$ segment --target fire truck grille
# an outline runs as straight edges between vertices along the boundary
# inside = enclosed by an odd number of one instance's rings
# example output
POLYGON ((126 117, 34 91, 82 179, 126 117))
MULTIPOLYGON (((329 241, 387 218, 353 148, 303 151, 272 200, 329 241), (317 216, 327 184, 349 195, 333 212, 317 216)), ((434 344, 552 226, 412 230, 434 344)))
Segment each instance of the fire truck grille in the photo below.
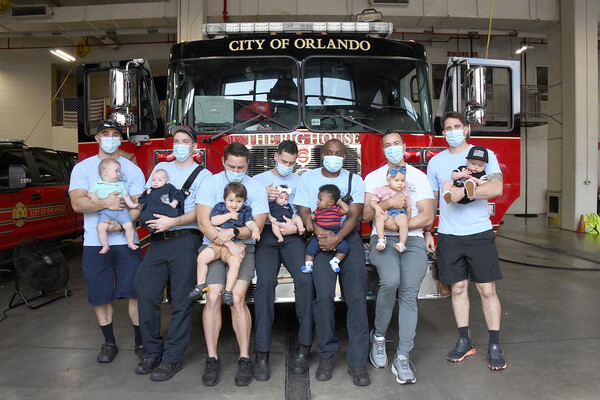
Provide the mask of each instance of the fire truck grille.
MULTIPOLYGON (((250 166, 248 172, 249 176, 253 176, 272 169, 275 165, 274 156, 277 146, 247 146, 250 151, 250 166)), ((347 155, 343 167, 349 171, 360 176, 361 172, 361 165, 360 161, 361 153, 360 145, 346 145, 347 155)), ((322 145, 315 145, 310 147, 311 156, 310 162, 303 166, 296 164, 294 169, 294 173, 300 174, 304 171, 320 167, 321 165, 321 153, 322 145)))

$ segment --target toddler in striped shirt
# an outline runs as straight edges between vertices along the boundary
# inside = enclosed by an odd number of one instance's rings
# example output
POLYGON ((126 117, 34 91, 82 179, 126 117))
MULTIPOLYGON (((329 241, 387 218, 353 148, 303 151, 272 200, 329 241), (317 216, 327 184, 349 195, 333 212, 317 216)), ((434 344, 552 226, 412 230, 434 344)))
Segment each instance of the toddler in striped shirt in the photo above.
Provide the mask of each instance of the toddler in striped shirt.
MULTIPOLYGON (((348 214, 350 207, 341 198, 341 194, 338 187, 331 184, 320 186, 318 197, 317 207, 311 214, 311 220, 323 229, 329 230, 336 234, 338 233, 341 227, 341 222, 342 216, 348 214)), ((313 261, 317 254, 321 251, 317 237, 313 236, 307 246, 305 258, 305 264, 301 267, 301 271, 305 273, 312 273, 313 269, 313 261)), ((336 247, 336 253, 329 263, 333 271, 337 273, 340 271, 339 265, 349 251, 349 244, 343 239, 336 247)))

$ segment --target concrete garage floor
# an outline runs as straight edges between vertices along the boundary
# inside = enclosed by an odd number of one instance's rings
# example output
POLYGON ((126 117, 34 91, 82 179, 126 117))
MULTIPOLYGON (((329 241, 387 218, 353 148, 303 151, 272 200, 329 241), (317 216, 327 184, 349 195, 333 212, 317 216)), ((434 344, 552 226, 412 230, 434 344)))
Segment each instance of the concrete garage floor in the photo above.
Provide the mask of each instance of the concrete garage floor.
MULTIPOLYGON (((389 369, 375 369, 368 364, 372 384, 364 388, 354 387, 346 371, 345 307, 342 303, 337 306, 340 350, 336 356, 337 365, 332 381, 320 382, 313 378, 319 359, 313 349, 308 385, 301 386, 312 399, 549 399, 597 399, 600 392, 600 296, 600 238, 546 227, 543 217, 524 219, 507 216, 497 236, 500 256, 504 279, 497 284, 503 309, 501 340, 509 368, 501 372, 493 372, 487 369, 487 333, 476 291, 471 287, 472 309, 471 331, 478 353, 459 364, 448 363, 444 357, 458 339, 449 299, 420 301, 420 319, 412 359, 416 367, 417 384, 399 386, 389 369), (533 267, 525 263, 565 269, 533 267)), ((71 267, 70 287, 74 294, 37 310, 30 310, 22 306, 7 312, 8 318, 0 323, 0 399, 212 399, 284 399, 286 395, 286 356, 288 347, 293 349, 294 333, 293 305, 277 305, 271 358, 272 376, 269 382, 253 382, 246 389, 234 386, 236 345, 227 310, 219 348, 223 363, 221 381, 215 388, 206 388, 200 384, 206 353, 200 327, 201 307, 196 308, 191 342, 186 354, 184 369, 168 382, 158 383, 133 373, 138 360, 133 353, 133 329, 128 321, 125 301, 116 302, 115 330, 120 352, 112 364, 100 364, 94 361, 103 340, 91 307, 87 304, 85 288, 79 266, 80 247, 76 245, 64 250, 71 267)), ((5 308, 13 291, 13 283, 5 276, 0 288, 0 310, 5 308)), ((393 356, 397 338, 397 321, 393 321, 388 334, 388 354, 393 356)), ((369 303, 371 325, 375 303, 369 303)), ((163 312, 168 315, 170 306, 164 305, 163 312)))

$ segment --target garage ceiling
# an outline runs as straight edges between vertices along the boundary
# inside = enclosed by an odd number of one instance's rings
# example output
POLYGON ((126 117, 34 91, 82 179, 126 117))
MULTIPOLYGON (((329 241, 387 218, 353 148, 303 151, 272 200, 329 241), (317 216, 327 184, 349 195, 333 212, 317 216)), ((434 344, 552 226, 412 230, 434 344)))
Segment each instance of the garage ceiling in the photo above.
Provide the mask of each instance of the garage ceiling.
MULTIPOLYGON (((0 15, 0 38, 28 38, 43 37, 47 40, 82 36, 102 38, 106 36, 117 43, 126 36, 156 34, 165 35, 177 33, 178 0, 45 0, 12 0, 12 7, 0 15)), ((398 32, 417 32, 432 31, 445 33, 475 31, 483 34, 487 32, 489 21, 484 13, 472 7, 457 7, 461 2, 437 0, 411 0, 414 5, 421 1, 424 9, 416 11, 422 15, 415 15, 415 8, 410 8, 378 6, 386 22, 392 22, 398 32)), ((337 0, 325 3, 329 10, 319 10, 328 15, 303 15, 313 11, 306 8, 315 2, 298 0, 229 0, 229 19, 235 22, 243 21, 342 20, 352 18, 349 14, 361 12, 357 8, 363 3, 369 5, 367 1, 350 2, 337 0)), ((510 3, 517 0, 512 0, 504 4, 505 12, 498 6, 493 23, 493 30, 519 32, 519 36, 536 35, 545 35, 549 27, 558 21, 558 3, 552 0, 544 0, 550 7, 550 11, 539 11, 539 3, 536 18, 527 18, 510 11, 510 3)), ((223 0, 204 0, 206 19, 211 22, 221 22, 223 17, 223 0)), ((462 0, 466 2, 480 3, 474 0, 462 0)), ((7 2, 0 0, 0 5, 7 2)))

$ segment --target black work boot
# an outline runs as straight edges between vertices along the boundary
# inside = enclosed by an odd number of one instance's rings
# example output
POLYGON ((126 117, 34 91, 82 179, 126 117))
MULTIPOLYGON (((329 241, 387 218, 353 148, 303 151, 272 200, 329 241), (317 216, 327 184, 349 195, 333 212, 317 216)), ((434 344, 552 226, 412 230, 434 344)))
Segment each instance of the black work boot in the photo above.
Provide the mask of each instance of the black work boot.
POLYGON ((269 352, 262 352, 256 351, 256 359, 254 369, 254 378, 258 381, 262 381, 262 382, 270 380, 269 356, 269 352))
POLYGON ((295 374, 301 374, 305 373, 308 369, 309 364, 309 360, 310 346, 300 345, 298 347, 298 352, 296 357, 293 361, 292 366, 292 372, 295 374))

